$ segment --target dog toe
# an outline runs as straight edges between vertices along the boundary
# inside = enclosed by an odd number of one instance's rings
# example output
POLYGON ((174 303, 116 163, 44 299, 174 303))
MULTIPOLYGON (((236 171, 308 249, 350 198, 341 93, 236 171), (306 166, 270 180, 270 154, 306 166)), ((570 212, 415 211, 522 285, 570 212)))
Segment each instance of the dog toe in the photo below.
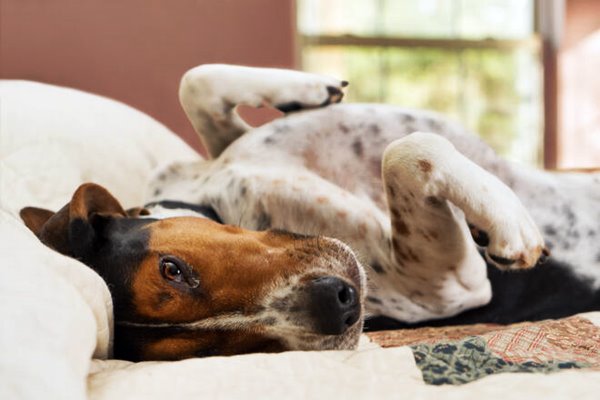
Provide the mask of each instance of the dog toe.
POLYGON ((478 228, 471 224, 469 224, 469 229, 472 237, 478 246, 482 247, 486 247, 488 246, 490 241, 489 236, 486 232, 478 228))

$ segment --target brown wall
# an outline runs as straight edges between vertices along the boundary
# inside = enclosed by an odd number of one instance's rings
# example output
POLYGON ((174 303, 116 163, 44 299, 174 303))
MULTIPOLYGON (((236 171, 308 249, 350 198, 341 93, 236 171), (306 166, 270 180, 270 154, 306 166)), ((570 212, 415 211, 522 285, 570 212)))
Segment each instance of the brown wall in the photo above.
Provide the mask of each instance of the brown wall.
POLYGON ((164 123, 197 149, 200 143, 180 108, 177 97, 177 89, 180 76, 189 68, 202 63, 217 62, 265 66, 293 67, 295 63, 294 37, 295 33, 294 0, 12 0, 0 0, 0 77, 7 79, 29 79, 78 88, 115 98, 144 111, 164 123))

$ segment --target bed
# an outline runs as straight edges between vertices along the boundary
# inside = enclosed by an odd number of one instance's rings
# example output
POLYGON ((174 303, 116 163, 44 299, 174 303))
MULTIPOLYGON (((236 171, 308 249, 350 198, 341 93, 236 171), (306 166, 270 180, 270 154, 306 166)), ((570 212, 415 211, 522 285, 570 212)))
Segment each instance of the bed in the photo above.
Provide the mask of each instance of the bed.
POLYGON ((56 210, 65 204, 79 183, 93 181, 107 187, 127 208, 142 204, 146 182, 157 166, 177 160, 194 160, 200 157, 162 124, 139 111, 115 101, 76 90, 25 81, 0 82, 0 249, 3 259, 0 286, 0 398, 114 399, 217 398, 435 398, 596 398, 600 392, 600 312, 578 315, 560 320, 504 326, 486 325, 367 333, 362 336, 358 351, 293 352, 193 359, 176 362, 130 362, 111 359, 112 305, 109 290, 97 274, 74 259, 60 255, 42 245, 17 217, 22 206, 37 206, 56 210))

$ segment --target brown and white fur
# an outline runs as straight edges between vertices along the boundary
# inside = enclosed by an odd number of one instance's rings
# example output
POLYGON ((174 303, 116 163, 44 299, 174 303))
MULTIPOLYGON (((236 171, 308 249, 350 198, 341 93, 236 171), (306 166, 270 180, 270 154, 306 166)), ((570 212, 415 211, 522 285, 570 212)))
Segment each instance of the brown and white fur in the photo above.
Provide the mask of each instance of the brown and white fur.
POLYGON ((105 189, 93 184, 82 185, 63 209, 56 213, 34 208, 21 210, 23 220, 49 247, 85 262, 105 279, 111 290, 115 311, 115 356, 128 359, 169 359, 266 351, 355 348, 365 314, 388 317, 380 326, 516 321, 557 317, 600 308, 600 254, 596 240, 600 232, 600 179, 599 175, 554 174, 517 167, 497 157, 493 151, 474 136, 436 114, 381 105, 340 105, 344 81, 293 71, 206 64, 188 71, 181 81, 180 97, 184 110, 209 151, 210 160, 172 165, 157 173, 150 185, 147 209, 125 210, 105 189), (285 112, 285 117, 252 130, 235 112, 240 104, 254 106, 271 105, 285 112), (554 253, 547 264, 532 268, 547 256, 546 246, 554 253), (366 296, 366 279, 361 262, 366 268, 370 288, 366 296))
MULTIPOLYGON (((373 104, 339 105, 345 81, 296 71, 223 65, 205 65, 189 70, 182 78, 179 95, 185 112, 207 149, 211 159, 191 164, 174 164, 156 174, 150 185, 148 201, 172 200, 213 208, 223 222, 254 230, 274 228, 304 234, 334 237, 350 245, 367 267, 370 287, 366 306, 369 313, 409 323, 449 318, 491 302, 496 270, 486 269, 486 262, 503 270, 528 270, 546 255, 549 247, 559 266, 534 268, 535 274, 498 274, 507 295, 517 301, 527 293, 537 293, 536 283, 546 286, 547 272, 556 267, 583 287, 595 300, 585 300, 572 312, 598 307, 598 288, 600 284, 600 252, 597 238, 600 234, 600 175, 556 174, 514 165, 498 157, 486 144, 460 126, 434 113, 373 104), (237 105, 261 106, 270 105, 286 113, 285 117, 253 129, 237 115, 237 105)), ((555 314, 510 314, 517 307, 530 307, 523 303, 504 309, 504 316, 474 316, 474 320, 512 321, 555 314)))
POLYGON ((363 269, 350 249, 339 240, 304 236, 273 230, 257 232, 217 223, 205 218, 189 217, 153 218, 143 209, 124 210, 116 199, 105 189, 95 184, 84 184, 75 191, 70 202, 57 213, 29 206, 21 211, 21 218, 43 243, 61 253, 78 259, 96 271, 107 282, 113 298, 115 328, 114 341, 114 357, 131 360, 172 360, 195 357, 290 350, 348 349, 356 347, 361 330, 366 280, 363 269))

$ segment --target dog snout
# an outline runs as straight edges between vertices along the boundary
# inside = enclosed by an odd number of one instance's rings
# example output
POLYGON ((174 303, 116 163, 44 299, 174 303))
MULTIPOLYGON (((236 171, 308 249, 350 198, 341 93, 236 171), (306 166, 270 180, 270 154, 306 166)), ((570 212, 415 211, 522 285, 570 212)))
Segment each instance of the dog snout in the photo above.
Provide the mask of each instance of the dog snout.
POLYGON ((357 322, 360 317, 361 310, 358 292, 355 287, 339 278, 331 276, 316 278, 309 285, 310 303, 309 310, 314 322, 315 326, 319 333, 330 335, 338 335, 343 333, 357 322))

